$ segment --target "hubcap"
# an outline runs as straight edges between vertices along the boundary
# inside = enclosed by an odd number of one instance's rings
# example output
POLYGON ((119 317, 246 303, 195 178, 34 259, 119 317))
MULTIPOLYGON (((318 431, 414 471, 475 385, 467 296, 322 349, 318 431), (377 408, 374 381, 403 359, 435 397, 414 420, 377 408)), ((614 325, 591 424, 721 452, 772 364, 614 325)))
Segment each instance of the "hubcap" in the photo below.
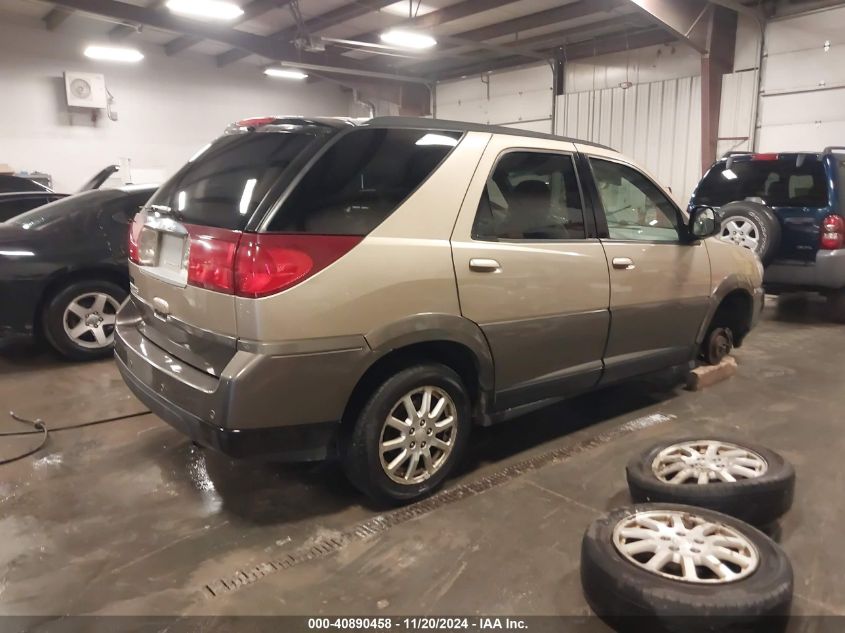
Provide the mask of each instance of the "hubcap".
POLYGON ((656 456, 652 463, 652 471, 659 480, 671 484, 690 484, 705 485, 710 483, 729 482, 760 477, 767 471, 767 462, 762 456, 755 452, 734 444, 711 440, 697 440, 675 444, 664 449, 656 456))
POLYGON ((746 577, 755 571, 759 563, 759 555, 756 548, 750 540, 737 530, 723 523, 709 520, 697 515, 678 511, 647 511, 634 514, 623 519, 614 528, 613 541, 617 551, 634 564, 651 573, 678 581, 691 583, 718 584, 733 582, 746 577))
POLYGON ((390 479, 401 484, 417 484, 431 477, 447 462, 455 443, 457 427, 456 408, 450 396, 439 387, 425 386, 410 391, 394 405, 384 423, 380 438, 379 452, 382 467, 390 479))
POLYGON ((112 345, 116 314, 119 308, 119 303, 113 296, 100 292, 84 293, 72 300, 64 311, 62 321, 65 334, 74 344, 87 349, 101 349, 112 345))
POLYGON ((746 218, 732 218, 722 223, 722 227, 720 238, 724 241, 729 242, 747 248, 756 252, 760 246, 760 239, 761 231, 755 223, 746 218))

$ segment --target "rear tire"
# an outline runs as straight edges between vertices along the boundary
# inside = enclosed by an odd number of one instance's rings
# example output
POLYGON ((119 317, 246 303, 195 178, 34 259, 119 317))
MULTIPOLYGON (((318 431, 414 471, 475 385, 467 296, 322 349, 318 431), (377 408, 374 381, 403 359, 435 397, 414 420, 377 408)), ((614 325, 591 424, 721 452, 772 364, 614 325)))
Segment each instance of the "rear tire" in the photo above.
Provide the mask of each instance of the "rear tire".
POLYGON ((773 212, 764 205, 752 202, 743 201, 730 203, 721 207, 719 212, 721 219, 721 229, 719 235, 719 239, 742 246, 757 253, 764 266, 769 264, 776 256, 781 240, 781 229, 779 221, 773 212))
POLYGON ((342 450, 343 466, 348 478, 360 490, 379 503, 398 504, 411 502, 430 494, 444 481, 460 458, 469 436, 471 420, 470 400, 465 387, 457 373, 449 367, 438 363, 424 363, 402 370, 385 380, 367 400, 354 422, 354 427, 342 450), (412 412, 405 402, 411 402, 412 412))
POLYGON ((82 361, 110 357, 113 353, 113 336, 117 310, 128 294, 124 288, 110 281, 89 279, 73 282, 60 290, 50 299, 44 309, 42 318, 44 334, 47 341, 60 355, 69 360, 82 361))

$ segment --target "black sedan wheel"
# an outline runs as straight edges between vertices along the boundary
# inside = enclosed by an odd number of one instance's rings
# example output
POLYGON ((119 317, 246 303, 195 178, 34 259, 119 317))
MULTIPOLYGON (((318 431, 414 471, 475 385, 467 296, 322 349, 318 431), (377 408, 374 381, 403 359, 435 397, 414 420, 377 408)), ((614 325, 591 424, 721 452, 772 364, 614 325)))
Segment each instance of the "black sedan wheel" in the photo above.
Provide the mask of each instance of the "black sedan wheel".
POLYGON ((43 318, 45 336, 53 348, 66 358, 73 360, 88 360, 110 356, 113 350, 114 332, 117 311, 128 293, 118 285, 108 281, 82 280, 70 284, 55 294, 46 306, 43 318))
POLYGON ((620 631, 775 631, 784 628, 792 597, 793 579, 791 564, 779 546, 758 530, 730 516, 690 506, 663 504, 645 504, 616 510, 592 523, 583 536, 581 554, 581 579, 585 596, 592 609, 620 631))
POLYGON ((660 502, 690 504, 729 514, 757 526, 767 526, 788 511, 792 504, 795 484, 795 472, 792 466, 777 453, 767 448, 742 441, 720 438, 704 438, 700 437, 663 442, 653 446, 630 461, 627 467, 627 479, 632 499, 636 502, 660 502))

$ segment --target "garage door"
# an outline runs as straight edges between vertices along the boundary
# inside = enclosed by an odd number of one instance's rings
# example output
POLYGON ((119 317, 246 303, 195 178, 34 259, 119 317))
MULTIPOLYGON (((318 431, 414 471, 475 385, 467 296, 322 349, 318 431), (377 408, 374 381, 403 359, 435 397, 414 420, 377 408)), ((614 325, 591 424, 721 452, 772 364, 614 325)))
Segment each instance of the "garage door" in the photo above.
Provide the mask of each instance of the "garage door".
POLYGON ((845 66, 842 62, 845 51, 845 7, 772 21, 767 28, 767 57, 764 67, 762 92, 760 100, 760 127, 758 149, 762 151, 807 150, 818 151, 828 145, 845 145, 845 66))
POLYGON ((436 89, 436 118, 468 121, 478 123, 500 125, 547 133, 552 131, 553 77, 550 65, 544 64, 511 71, 502 72, 455 81, 439 83, 436 89))

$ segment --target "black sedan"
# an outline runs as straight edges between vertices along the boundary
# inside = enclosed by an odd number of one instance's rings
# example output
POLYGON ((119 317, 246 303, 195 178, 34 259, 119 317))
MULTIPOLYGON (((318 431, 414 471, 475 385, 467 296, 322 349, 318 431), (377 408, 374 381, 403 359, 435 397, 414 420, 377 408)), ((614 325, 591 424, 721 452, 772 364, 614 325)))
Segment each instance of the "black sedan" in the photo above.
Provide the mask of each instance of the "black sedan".
POLYGON ((0 224, 0 338, 24 335, 42 338, 67 359, 83 360, 107 356, 112 353, 115 314, 128 293, 127 238, 129 223, 139 208, 150 198, 157 187, 147 185, 88 191, 65 198, 32 210, 0 224))

